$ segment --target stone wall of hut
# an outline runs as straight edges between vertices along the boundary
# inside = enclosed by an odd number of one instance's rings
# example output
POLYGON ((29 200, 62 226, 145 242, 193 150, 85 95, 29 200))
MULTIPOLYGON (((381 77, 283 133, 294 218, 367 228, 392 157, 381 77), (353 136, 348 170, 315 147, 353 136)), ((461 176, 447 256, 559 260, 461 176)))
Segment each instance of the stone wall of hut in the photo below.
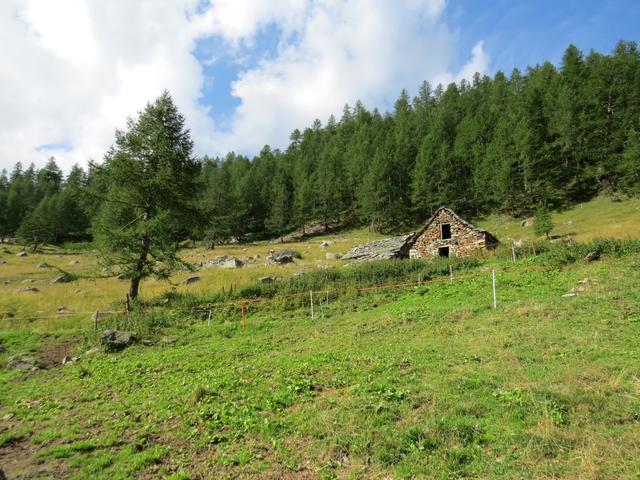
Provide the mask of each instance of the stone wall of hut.
POLYGON ((456 256, 461 257, 479 253, 495 246, 492 241, 492 238, 487 236, 486 232, 476 230, 472 228, 452 215, 447 210, 442 210, 421 235, 417 238, 410 251, 410 257, 415 258, 439 256, 439 247, 449 247, 449 256, 456 256), (451 229, 451 239, 441 239, 441 224, 449 224, 451 229))

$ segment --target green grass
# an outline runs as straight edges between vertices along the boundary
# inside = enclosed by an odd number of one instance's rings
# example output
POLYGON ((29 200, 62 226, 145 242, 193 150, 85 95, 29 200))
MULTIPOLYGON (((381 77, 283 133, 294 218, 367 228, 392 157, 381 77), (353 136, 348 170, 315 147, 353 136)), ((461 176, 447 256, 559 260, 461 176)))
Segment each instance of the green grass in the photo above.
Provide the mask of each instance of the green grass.
MULTIPOLYGON (((0 455, 17 460, 26 479, 44 471, 54 478, 157 478, 477 478, 637 478, 640 473, 637 432, 640 426, 640 357, 637 346, 640 324, 640 255, 630 251, 621 258, 606 254, 596 263, 573 259, 571 264, 538 269, 545 256, 512 262, 487 259, 471 276, 409 288, 353 293, 331 300, 312 321, 307 306, 281 308, 274 300, 249 309, 246 331, 241 328, 239 311, 222 312, 209 327, 203 318, 179 316, 157 326, 159 332, 179 336, 175 344, 136 345, 116 354, 88 355, 77 364, 25 374, 0 368, 0 417, 14 415, 1 424, 8 443, 0 448, 0 455), (491 268, 498 269, 498 309, 492 309, 491 268), (573 289, 577 296, 562 297, 573 289)), ((52 338, 3 331, 5 351, 0 361, 23 348, 22 342, 46 344, 52 338)))

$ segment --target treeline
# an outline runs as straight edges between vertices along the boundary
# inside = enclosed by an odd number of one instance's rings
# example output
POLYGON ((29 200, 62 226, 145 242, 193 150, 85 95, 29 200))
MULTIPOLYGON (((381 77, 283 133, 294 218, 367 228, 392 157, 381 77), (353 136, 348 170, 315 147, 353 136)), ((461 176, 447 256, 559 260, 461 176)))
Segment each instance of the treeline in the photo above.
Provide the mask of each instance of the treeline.
MULTIPOLYGON (((318 119, 309 128, 292 132, 287 150, 275 150, 267 146, 253 159, 231 153, 223 158, 203 157, 199 163, 199 188, 192 193, 198 212, 197 226, 185 235, 213 240, 262 238, 281 234, 314 221, 344 220, 382 230, 403 230, 423 220, 435 209, 444 204, 470 216, 496 211, 517 215, 540 208, 558 208, 587 199, 603 191, 636 194, 640 192, 640 55, 636 42, 620 42, 610 56, 591 51, 586 57, 574 46, 568 47, 558 68, 548 63, 506 75, 499 71, 494 77, 476 75, 471 82, 432 87, 425 81, 414 99, 403 90, 390 113, 369 110, 361 103, 345 107, 339 120, 331 116, 324 127, 318 119)), ((42 169, 16 167, 0 176, 0 236, 17 235, 26 239, 56 242, 86 236, 100 200, 87 193, 101 188, 85 188, 100 180, 94 165, 86 173, 76 166, 65 179, 53 160, 42 169)))

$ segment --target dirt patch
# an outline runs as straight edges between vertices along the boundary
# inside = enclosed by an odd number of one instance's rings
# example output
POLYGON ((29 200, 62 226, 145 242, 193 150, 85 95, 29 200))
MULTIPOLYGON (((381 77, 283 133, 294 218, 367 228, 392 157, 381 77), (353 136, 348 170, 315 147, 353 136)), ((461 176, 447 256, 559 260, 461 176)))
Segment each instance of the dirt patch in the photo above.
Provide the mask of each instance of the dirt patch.
POLYGON ((66 337, 63 339, 50 338, 44 340, 43 343, 35 353, 36 355, 42 362, 46 368, 54 368, 60 366, 64 357, 67 356, 73 356, 74 351, 78 345, 79 341, 78 337, 66 337))

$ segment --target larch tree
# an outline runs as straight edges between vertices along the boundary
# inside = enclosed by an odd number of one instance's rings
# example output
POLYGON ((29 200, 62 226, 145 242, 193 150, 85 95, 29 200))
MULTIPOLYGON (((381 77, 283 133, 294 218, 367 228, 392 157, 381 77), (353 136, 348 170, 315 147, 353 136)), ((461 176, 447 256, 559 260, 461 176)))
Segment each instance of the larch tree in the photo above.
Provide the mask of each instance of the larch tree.
POLYGON ((129 119, 126 130, 116 131, 115 143, 105 156, 105 163, 101 165, 99 174, 108 188, 94 221, 93 230, 100 252, 102 264, 107 267, 114 267, 130 280, 129 297, 134 300, 138 295, 141 280, 152 275, 158 278, 166 278, 180 266, 185 264, 177 257, 179 241, 198 218, 197 210, 194 205, 199 169, 199 164, 192 156, 193 143, 184 125, 184 118, 178 111, 169 93, 165 91, 161 96, 147 106, 136 119, 129 119))

